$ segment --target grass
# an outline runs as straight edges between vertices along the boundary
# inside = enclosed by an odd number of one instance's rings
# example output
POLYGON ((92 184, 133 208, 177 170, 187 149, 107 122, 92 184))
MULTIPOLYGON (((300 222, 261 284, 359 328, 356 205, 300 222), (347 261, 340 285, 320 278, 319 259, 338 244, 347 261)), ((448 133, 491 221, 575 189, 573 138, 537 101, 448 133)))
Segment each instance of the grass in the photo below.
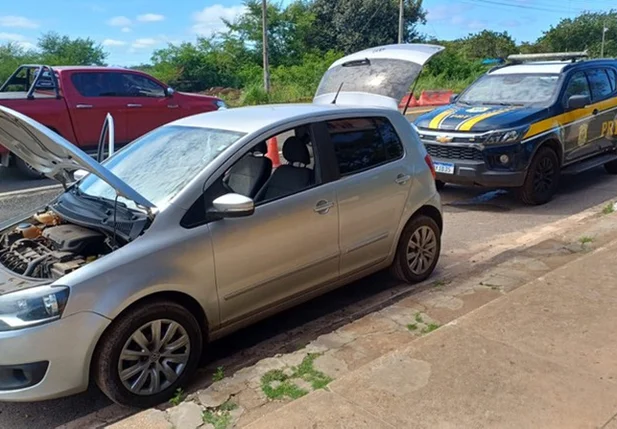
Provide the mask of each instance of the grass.
POLYGON ((422 333, 425 334, 429 333, 439 328, 440 326, 439 324, 431 323, 426 326, 426 327, 422 329, 422 333))
POLYGON ((445 286, 452 282, 448 280, 438 280, 433 283, 433 287, 440 288, 445 286))
POLYGON ((324 388, 333 380, 330 377, 314 368, 314 361, 321 354, 308 354, 297 367, 292 367, 292 375, 287 375, 281 370, 272 370, 263 375, 261 381, 263 393, 270 399, 279 399, 284 398, 297 399, 309 393, 307 390, 301 388, 294 383, 293 379, 300 379, 310 383, 313 390, 324 388))
POLYGON ((422 317, 420 312, 417 312, 415 315, 415 321, 418 323, 424 323, 424 321, 422 317))
POLYGON ((407 325, 407 329, 411 331, 414 331, 418 329, 418 325, 414 323, 413 324, 409 324, 407 325))
POLYGON ((232 417, 230 413, 239 406, 229 400, 216 409, 211 410, 207 410, 203 413, 202 418, 205 423, 213 425, 215 429, 227 429, 230 425, 232 421, 232 417))
POLYGON ((223 380, 225 378, 224 367, 220 366, 219 366, 213 374, 212 379, 215 382, 223 380))
POLYGON ((174 396, 169 400, 170 405, 176 406, 183 402, 185 394, 184 393, 183 389, 179 388, 175 391, 175 392, 174 396))
POLYGON ((608 204, 603 208, 602 213, 605 215, 611 214, 615 212, 615 204, 611 202, 611 203, 608 204))
POLYGON ((580 238, 579 241, 581 245, 581 246, 585 246, 585 245, 593 242, 593 238, 588 236, 584 236, 580 238))

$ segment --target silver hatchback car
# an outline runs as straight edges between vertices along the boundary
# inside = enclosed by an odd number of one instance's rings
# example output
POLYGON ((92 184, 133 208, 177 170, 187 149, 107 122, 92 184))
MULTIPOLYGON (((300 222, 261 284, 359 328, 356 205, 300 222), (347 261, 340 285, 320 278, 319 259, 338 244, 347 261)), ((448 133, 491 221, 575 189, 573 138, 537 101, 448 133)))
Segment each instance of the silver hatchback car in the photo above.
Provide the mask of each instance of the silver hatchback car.
POLYGON ((438 262, 442 229, 441 203, 435 185, 432 163, 410 123, 398 111, 397 104, 419 73, 425 62, 443 48, 430 45, 391 45, 357 53, 335 62, 324 76, 313 104, 252 107, 207 113, 179 120, 148 133, 100 164, 43 125, 10 109, 0 107, 0 142, 42 173, 61 182, 67 190, 44 208, 0 226, 0 401, 33 401, 60 397, 86 390, 91 376, 105 394, 119 404, 145 407, 165 401, 192 377, 206 343, 283 309, 387 267, 404 282, 419 282, 429 277, 438 262), (88 174, 73 184, 74 171, 85 170, 88 174))

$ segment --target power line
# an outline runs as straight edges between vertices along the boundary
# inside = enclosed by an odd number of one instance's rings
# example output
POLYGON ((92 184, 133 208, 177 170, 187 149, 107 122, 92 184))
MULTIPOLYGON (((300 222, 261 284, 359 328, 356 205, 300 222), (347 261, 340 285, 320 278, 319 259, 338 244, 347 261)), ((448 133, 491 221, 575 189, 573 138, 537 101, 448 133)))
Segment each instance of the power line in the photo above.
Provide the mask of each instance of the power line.
POLYGON ((495 0, 466 0, 465 2, 478 6, 489 5, 505 7, 510 7, 531 10, 559 13, 567 13, 570 12, 566 9, 561 9, 537 6, 527 5, 508 3, 504 3, 503 1, 495 0))

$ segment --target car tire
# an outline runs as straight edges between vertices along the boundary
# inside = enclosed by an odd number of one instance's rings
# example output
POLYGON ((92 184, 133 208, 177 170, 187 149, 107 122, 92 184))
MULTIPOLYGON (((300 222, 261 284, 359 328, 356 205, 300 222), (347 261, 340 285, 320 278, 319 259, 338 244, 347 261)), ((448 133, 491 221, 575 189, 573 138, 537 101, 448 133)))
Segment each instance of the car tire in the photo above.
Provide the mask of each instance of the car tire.
POLYGON ((200 361, 203 345, 203 336, 199 322, 186 308, 174 302, 168 301, 150 301, 132 309, 114 321, 106 331, 97 346, 92 363, 92 372, 94 380, 103 393, 116 403, 125 406, 144 408, 155 406, 170 399, 178 388, 184 387, 197 370, 200 361), (173 325, 174 329, 171 337, 166 338, 173 325), (171 350, 187 340, 188 344, 171 350), (160 382, 157 390, 156 378, 160 382), (126 377, 123 382, 121 371, 126 377), (157 346, 156 338, 160 339, 157 346))
POLYGON ((436 189, 439 191, 440 191, 445 188, 446 184, 447 183, 440 180, 435 180, 436 189))
POLYGON ((541 205, 550 201, 554 196, 558 188, 561 171, 558 157, 554 150, 548 147, 541 147, 532 160, 530 165, 523 185, 518 191, 519 198, 524 204, 531 205, 541 205))
POLYGON ((441 232, 439 226, 432 218, 423 215, 419 215, 412 218, 405 227, 400 237, 396 252, 395 258, 391 267, 392 274, 398 279, 404 282, 411 283, 417 283, 426 280, 433 272, 438 262, 441 248, 441 232))
POLYGON ((39 180, 44 178, 44 175, 34 169, 27 163, 20 158, 15 155, 15 165, 21 174, 27 178, 31 180, 39 180))
POLYGON ((611 161, 604 164, 604 167, 607 173, 614 175, 617 174, 617 160, 613 161, 611 161))

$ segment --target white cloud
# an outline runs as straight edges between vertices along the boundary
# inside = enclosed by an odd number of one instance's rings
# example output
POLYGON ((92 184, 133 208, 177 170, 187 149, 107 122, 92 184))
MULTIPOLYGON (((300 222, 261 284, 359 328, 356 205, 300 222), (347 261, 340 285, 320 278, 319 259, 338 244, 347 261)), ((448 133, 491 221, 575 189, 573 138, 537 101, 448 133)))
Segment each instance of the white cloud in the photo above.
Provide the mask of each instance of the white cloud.
POLYGON ((137 16, 137 21, 142 22, 159 22, 164 20, 165 16, 163 15, 151 13, 141 15, 137 16))
POLYGON ((123 27, 121 30, 121 32, 126 33, 128 33, 132 31, 130 27, 123 27))
POLYGON ((102 45, 108 47, 112 47, 123 46, 127 44, 125 41, 118 40, 112 39, 105 39, 104 41, 103 39, 102 45))
POLYGON ((477 20, 473 20, 466 24, 469 29, 476 30, 486 29, 487 28, 489 23, 485 20, 481 20, 475 19, 477 20))
POLYGON ((225 28, 222 18, 231 21, 232 21, 246 10, 246 6, 236 6, 226 7, 220 4, 215 4, 193 14, 194 25, 192 26, 192 30, 195 34, 207 36, 222 30, 225 28))
POLYGON ((139 38, 141 39, 137 39, 132 43, 131 47, 134 49, 141 49, 150 48, 159 43, 159 41, 155 39, 151 38, 139 38))
POLYGON ((20 42, 25 40, 25 36, 15 33, 0 32, 0 40, 4 41, 15 42, 20 42))
POLYGON ((132 24, 132 21, 128 18, 124 16, 117 16, 108 20, 107 23, 108 25, 118 27, 124 27, 128 26, 132 24))
POLYGON ((31 29, 40 27, 37 23, 27 18, 19 16, 6 16, 0 16, 0 26, 4 27, 21 28, 29 28, 31 29))

